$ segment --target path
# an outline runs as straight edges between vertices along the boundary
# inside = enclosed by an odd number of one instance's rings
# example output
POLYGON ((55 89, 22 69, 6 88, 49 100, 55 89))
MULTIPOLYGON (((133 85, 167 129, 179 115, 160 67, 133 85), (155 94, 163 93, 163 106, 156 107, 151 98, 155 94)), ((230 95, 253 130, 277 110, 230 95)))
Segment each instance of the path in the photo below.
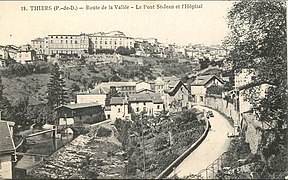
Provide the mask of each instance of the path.
POLYGON ((197 174, 201 170, 206 168, 223 153, 227 150, 230 140, 227 136, 227 132, 233 133, 233 128, 225 118, 225 117, 215 111, 205 107, 199 106, 194 106, 195 108, 206 111, 211 110, 215 116, 209 118, 210 124, 211 124, 211 128, 206 138, 188 157, 183 160, 168 177, 172 176, 176 173, 178 177, 182 178, 191 174, 197 174))

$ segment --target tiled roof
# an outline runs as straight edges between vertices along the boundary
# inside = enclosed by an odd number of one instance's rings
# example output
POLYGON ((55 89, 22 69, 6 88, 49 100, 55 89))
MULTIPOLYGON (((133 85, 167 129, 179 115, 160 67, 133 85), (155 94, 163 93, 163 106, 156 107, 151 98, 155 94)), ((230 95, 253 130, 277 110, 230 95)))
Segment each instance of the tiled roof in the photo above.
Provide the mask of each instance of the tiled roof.
POLYGON ((133 94, 129 95, 129 102, 152 102, 152 100, 149 94, 145 93, 146 94, 142 93, 144 94, 133 94))
POLYGON ((223 81, 221 79, 214 75, 207 75, 203 76, 197 76, 195 80, 193 81, 191 85, 194 86, 192 85, 198 86, 202 86, 209 82, 212 78, 215 78, 219 80, 219 81, 223 83, 223 81))
POLYGON ((105 82, 100 84, 99 83, 98 87, 103 87, 110 88, 112 86, 120 87, 123 86, 136 86, 136 83, 138 82, 105 82))
MULTIPOLYGON (((110 105, 122 105, 124 101, 125 97, 112 97, 110 100, 110 105)), ((124 103, 127 104, 127 103, 128 102, 124 103)))
POLYGON ((9 152, 13 152, 15 150, 15 146, 12 138, 10 132, 8 124, 8 122, 6 122, 0 121, 0 154, 9 152))
MULTIPOLYGON (((129 102, 148 102, 159 103, 163 103, 163 101, 160 96, 159 94, 152 92, 141 92, 143 93, 135 94, 130 94, 126 101, 125 102, 126 105, 129 102)), ((122 105, 125 99, 125 97, 112 97, 110 101, 110 105, 122 105)))
POLYGON ((77 109, 91 107, 97 106, 101 106, 100 104, 95 102, 90 102, 92 103, 81 103, 69 104, 61 106, 56 108, 57 109, 61 107, 66 107, 70 109, 77 109))
POLYGON ((181 87, 183 86, 185 88, 190 92, 190 91, 187 87, 182 81, 178 81, 178 83, 171 89, 167 92, 170 96, 174 96, 180 88, 181 87))

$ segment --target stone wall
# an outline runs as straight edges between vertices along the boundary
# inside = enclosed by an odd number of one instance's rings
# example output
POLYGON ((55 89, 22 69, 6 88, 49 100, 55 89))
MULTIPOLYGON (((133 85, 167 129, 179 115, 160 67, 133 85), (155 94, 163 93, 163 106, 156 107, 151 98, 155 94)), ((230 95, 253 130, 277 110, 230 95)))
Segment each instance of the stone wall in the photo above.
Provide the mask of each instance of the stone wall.
POLYGON ((253 154, 257 153, 262 136, 263 130, 264 129, 268 128, 264 125, 257 119, 255 114, 251 113, 244 113, 241 115, 242 117, 242 123, 239 122, 240 115, 238 111, 236 110, 236 106, 232 103, 222 98, 222 96, 218 95, 208 95, 210 96, 206 96, 205 105, 211 108, 219 111, 226 115, 226 116, 231 118, 234 122, 234 123, 242 126, 240 126, 245 135, 245 141, 249 144, 251 151, 253 154))
POLYGON ((228 117, 232 119, 236 123, 234 124, 239 124, 239 113, 236 109, 236 107, 233 103, 229 102, 226 100, 221 97, 223 96, 217 95, 208 95, 210 96, 206 96, 205 101, 205 105, 209 107, 219 111, 226 115, 228 117))

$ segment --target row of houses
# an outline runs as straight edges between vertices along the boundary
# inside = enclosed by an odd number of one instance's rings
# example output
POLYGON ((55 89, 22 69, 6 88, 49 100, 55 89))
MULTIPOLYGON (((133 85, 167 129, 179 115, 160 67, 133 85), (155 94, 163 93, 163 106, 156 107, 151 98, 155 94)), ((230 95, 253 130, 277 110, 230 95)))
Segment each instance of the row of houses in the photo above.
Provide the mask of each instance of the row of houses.
POLYGON ((206 90, 210 85, 223 86, 225 82, 215 75, 200 76, 189 86, 185 83, 175 76, 167 77, 160 77, 153 81, 147 82, 106 82, 97 84, 95 88, 86 92, 81 92, 77 94, 76 103, 71 105, 65 105, 57 108, 59 118, 68 118, 75 117, 75 122, 77 121, 83 123, 88 118, 92 118, 95 114, 99 114, 100 111, 103 111, 106 119, 116 120, 118 118, 131 118, 131 114, 134 113, 138 114, 144 112, 149 116, 156 116, 163 111, 175 112, 180 111, 184 108, 190 108, 193 103, 203 103, 204 105, 206 94, 206 90), (89 109, 94 106, 94 113, 93 115, 89 109), (76 111, 81 111, 86 112, 83 114, 79 113, 76 111))
POLYGON ((35 60, 36 60, 36 51, 29 45, 23 45, 18 47, 13 45, 8 45, 6 46, 0 46, 0 67, 6 67, 9 62, 7 61, 11 60, 15 61, 19 63, 25 64, 26 63, 30 63, 35 60))

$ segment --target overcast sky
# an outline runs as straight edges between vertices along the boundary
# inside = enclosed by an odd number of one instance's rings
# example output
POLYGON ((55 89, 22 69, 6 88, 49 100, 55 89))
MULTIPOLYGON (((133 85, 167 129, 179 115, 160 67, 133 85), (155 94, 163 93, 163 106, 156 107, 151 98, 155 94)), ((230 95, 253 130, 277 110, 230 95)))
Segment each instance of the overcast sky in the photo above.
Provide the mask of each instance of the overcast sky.
POLYGON ((19 45, 29 43, 31 39, 47 36, 49 34, 71 34, 90 33, 102 31, 106 32, 116 30, 124 32, 127 36, 148 38, 149 37, 156 37, 160 42, 167 43, 186 44, 190 43, 195 44, 201 43, 207 45, 220 44, 228 31, 226 15, 233 2, 216 1, 200 2, 192 1, 176 2, 166 1, 130 2, 108 1, 93 2, 85 1, 81 2, 77 1, 70 1, 51 2, 47 1, 37 2, 0 2, 0 45, 14 44, 19 45), (98 10, 58 11, 21 11, 21 6, 26 6, 29 10, 31 6, 57 6, 72 5, 80 7, 110 5, 129 5, 134 9, 122 10, 98 10), (153 9, 135 10, 136 5, 155 5, 155 9, 157 4, 164 5, 178 5, 182 6, 182 4, 201 5, 202 3, 202 8, 193 10, 189 9, 183 9, 161 10, 153 9))

